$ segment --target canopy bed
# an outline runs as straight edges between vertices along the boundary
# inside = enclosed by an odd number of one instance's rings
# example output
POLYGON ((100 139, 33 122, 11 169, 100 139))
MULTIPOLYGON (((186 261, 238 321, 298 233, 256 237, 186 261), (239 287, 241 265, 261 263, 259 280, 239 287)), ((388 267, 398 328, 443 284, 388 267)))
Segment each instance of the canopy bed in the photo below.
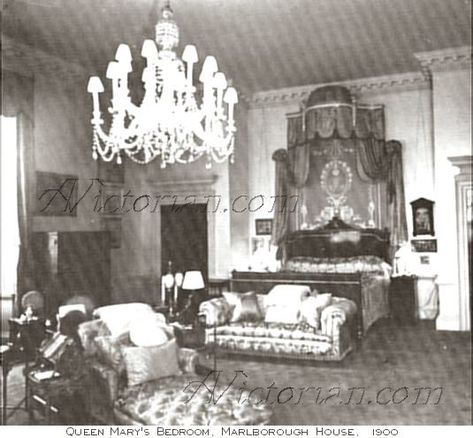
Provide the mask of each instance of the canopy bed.
MULTIPOLYGON (((273 156, 276 166, 276 199, 271 244, 278 246, 278 257, 282 262, 282 270, 276 273, 261 273, 260 280, 268 286, 271 281, 310 284, 320 291, 352 299, 358 305, 358 334, 364 333, 378 319, 389 314, 388 295, 390 270, 387 264, 401 243, 407 240, 407 230, 403 184, 401 143, 393 140, 386 141, 384 127, 384 107, 380 105, 367 105, 354 102, 349 90, 340 86, 326 86, 313 91, 298 112, 287 115, 287 150, 277 150, 273 156)), ((242 286, 242 274, 235 273, 232 286, 241 290, 242 286)), ((258 273, 251 273, 253 285, 258 273)))

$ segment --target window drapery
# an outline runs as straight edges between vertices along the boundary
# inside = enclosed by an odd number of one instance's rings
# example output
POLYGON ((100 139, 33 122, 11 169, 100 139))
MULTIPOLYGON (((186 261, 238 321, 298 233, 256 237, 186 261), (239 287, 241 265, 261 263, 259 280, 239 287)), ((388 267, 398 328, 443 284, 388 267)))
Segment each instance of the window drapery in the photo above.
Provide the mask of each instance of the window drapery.
POLYGON ((35 180, 34 152, 33 139, 34 131, 33 79, 10 71, 2 71, 2 115, 17 118, 17 201, 20 244, 17 268, 17 290, 18 298, 16 302, 20 302, 22 296, 25 292, 34 288, 34 259, 32 249, 32 224, 35 192, 34 188, 35 180))
POLYGON ((17 192, 16 188, 17 174, 17 117, 6 117, 2 115, 0 119, 1 133, 1 272, 1 287, 0 294, 4 296, 9 296, 16 295, 17 289, 17 267, 20 243, 17 208, 17 192))

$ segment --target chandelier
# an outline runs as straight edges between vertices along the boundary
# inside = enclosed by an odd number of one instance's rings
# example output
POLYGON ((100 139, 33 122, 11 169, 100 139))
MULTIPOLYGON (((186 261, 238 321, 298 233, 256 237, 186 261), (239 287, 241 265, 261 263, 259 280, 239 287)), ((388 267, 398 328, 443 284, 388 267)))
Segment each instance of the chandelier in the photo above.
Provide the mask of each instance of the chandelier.
POLYGON ((135 105, 129 96, 128 75, 132 70, 131 63, 132 57, 128 45, 122 43, 117 49, 115 60, 108 64, 106 77, 112 81, 113 96, 108 110, 111 118, 108 135, 103 128, 104 121, 100 109, 99 94, 105 90, 99 76, 90 77, 87 91, 93 95, 93 117, 91 121, 93 128, 93 158, 109 162, 115 159, 120 165, 123 153, 136 163, 147 164, 160 156, 162 168, 174 163, 190 163, 205 155, 207 159, 206 167, 210 168, 213 161, 220 163, 229 158, 233 160, 235 128, 234 115, 234 106, 238 101, 237 91, 228 85, 224 73, 218 71, 216 59, 212 56, 206 56, 199 78, 203 91, 200 104, 193 81, 193 69, 199 58, 195 46, 187 45, 180 60, 174 52, 179 42, 179 30, 167 1, 156 25, 156 43, 149 39, 144 41, 141 54, 147 61, 143 73, 144 95, 140 105, 135 105))

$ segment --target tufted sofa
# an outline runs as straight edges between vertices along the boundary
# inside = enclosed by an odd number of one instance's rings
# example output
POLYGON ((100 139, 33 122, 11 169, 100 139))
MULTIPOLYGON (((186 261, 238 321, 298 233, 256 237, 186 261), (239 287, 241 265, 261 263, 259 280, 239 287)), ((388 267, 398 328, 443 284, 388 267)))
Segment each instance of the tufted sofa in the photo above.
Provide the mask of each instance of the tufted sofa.
POLYGON ((341 361, 353 348, 354 342, 356 306, 354 302, 348 299, 335 297, 331 298, 331 304, 321 310, 319 327, 314 327, 303 321, 295 323, 273 322, 265 322, 267 309, 264 304, 265 295, 257 294, 257 300, 260 304, 261 318, 256 320, 232 322, 225 297, 212 298, 200 304, 200 313, 205 314, 207 322, 205 341, 208 346, 215 348, 217 352, 230 354, 234 353, 259 356, 320 361, 341 361))

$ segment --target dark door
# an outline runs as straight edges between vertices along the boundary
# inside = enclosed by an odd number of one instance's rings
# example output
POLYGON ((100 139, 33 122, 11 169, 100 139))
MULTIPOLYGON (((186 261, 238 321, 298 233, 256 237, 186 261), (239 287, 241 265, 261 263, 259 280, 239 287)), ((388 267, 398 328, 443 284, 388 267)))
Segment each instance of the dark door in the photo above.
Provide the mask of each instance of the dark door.
POLYGON ((191 270, 197 270, 201 271, 206 283, 208 278, 207 204, 197 204, 189 205, 177 205, 161 206, 161 266, 163 274, 167 272, 168 261, 171 261, 174 272, 178 271, 183 272, 191 270))

